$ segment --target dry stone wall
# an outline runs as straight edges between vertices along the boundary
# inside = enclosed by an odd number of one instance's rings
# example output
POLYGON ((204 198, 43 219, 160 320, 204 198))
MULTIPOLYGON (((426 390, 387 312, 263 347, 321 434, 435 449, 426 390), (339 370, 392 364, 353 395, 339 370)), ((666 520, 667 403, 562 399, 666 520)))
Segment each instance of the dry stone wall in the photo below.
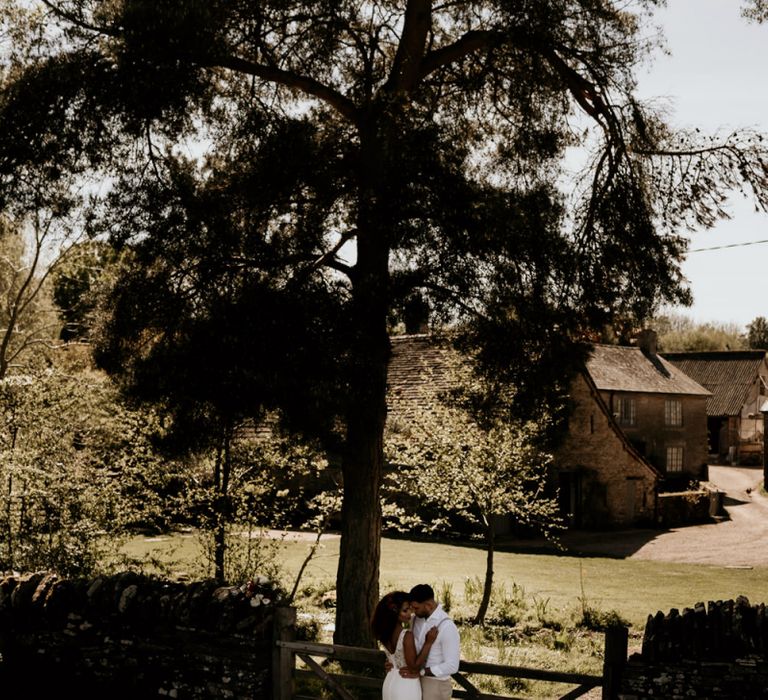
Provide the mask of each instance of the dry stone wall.
POLYGON ((667 615, 660 612, 648 618, 641 653, 630 657, 623 675, 621 699, 638 700, 646 698, 662 698, 673 700, 686 698, 768 698, 768 620, 765 604, 751 605, 744 596, 735 600, 711 602, 705 607, 702 602, 681 612, 673 608, 667 615))
POLYGON ((243 587, 223 587, 212 581, 183 584, 151 579, 130 572, 86 581, 61 580, 54 574, 39 573, 6 577, 0 583, 0 688, 17 690, 17 697, 46 697, 74 690, 77 698, 232 698, 265 698, 269 696, 272 640, 273 590, 266 580, 243 587))

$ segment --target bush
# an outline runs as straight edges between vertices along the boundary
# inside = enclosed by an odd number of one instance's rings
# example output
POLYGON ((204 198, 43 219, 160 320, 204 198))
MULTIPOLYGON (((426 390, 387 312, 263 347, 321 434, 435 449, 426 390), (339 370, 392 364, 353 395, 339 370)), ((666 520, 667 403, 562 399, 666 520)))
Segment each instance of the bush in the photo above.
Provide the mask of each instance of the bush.
POLYGON ((630 623, 615 610, 602 611, 594 607, 587 605, 583 605, 581 618, 577 623, 578 626, 592 631, 597 631, 604 632, 610 628, 624 626, 628 627, 630 623))

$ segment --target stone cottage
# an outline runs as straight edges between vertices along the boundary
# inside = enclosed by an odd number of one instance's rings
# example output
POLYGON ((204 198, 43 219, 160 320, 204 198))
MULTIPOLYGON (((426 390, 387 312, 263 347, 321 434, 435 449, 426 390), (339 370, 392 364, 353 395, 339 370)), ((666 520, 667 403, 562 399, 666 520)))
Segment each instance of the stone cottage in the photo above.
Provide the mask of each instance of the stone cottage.
MULTIPOLYGON (((572 410, 565 439, 555 456, 554 482, 558 488, 562 512, 573 527, 632 524, 655 521, 657 513, 657 495, 661 487, 685 483, 701 476, 706 463, 706 401, 710 393, 655 353, 654 334, 643 335, 643 348, 596 345, 583 371, 574 378, 571 386, 572 410)), ((389 372, 388 406, 390 426, 405 422, 414 411, 424 410, 427 397, 448 386, 446 352, 427 335, 392 337, 393 352, 389 372)))
POLYGON ((574 406, 565 440, 556 457, 562 507, 574 526, 583 526, 651 522, 656 519, 658 491, 686 488, 692 480, 706 478, 706 401, 710 393, 656 353, 656 335, 651 331, 643 331, 636 346, 595 345, 582 373, 573 380, 570 391, 574 406))
POLYGON ((656 334, 652 331, 643 331, 636 346, 620 346, 596 345, 586 367, 603 399, 622 431, 635 449, 663 474, 668 481, 688 481, 706 476, 707 450, 706 403, 711 393, 675 366, 656 353, 656 334))
POLYGON ((765 350, 697 352, 663 353, 666 359, 711 392, 706 406, 708 434, 708 449, 712 460, 733 464, 759 464, 762 458, 763 424, 760 409, 768 397, 768 364, 765 350))
POLYGON ((654 521, 656 516, 658 487, 664 476, 636 450, 619 427, 588 371, 583 371, 572 380, 570 392, 573 406, 565 439, 555 455, 556 476, 561 512, 571 526, 576 528, 609 525, 628 525, 654 521))

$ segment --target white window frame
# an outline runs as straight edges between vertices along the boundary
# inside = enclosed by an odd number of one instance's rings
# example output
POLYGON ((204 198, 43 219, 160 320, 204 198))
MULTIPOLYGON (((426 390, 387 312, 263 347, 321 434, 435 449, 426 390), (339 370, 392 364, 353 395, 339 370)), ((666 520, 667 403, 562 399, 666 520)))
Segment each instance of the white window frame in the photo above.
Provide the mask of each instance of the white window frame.
POLYGON ((618 411, 618 423, 622 426, 635 426, 637 421, 636 416, 636 402, 634 397, 630 396, 620 396, 616 398, 618 411))
POLYGON ((665 399, 665 426, 670 427, 682 427, 683 423, 683 407, 681 399, 665 399))
POLYGON ((683 471, 684 461, 684 447, 680 446, 667 446, 666 451, 666 471, 669 473, 680 473, 683 471))

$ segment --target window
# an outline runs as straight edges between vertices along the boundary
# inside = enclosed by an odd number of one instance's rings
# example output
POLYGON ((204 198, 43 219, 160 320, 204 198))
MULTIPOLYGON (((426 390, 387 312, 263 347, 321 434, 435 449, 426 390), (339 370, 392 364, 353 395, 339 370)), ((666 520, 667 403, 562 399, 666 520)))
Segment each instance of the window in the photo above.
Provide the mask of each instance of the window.
POLYGON ((666 468, 667 472, 681 472, 683 469, 683 447, 667 447, 666 454, 666 468))
POLYGON ((665 402, 665 426, 682 426, 683 422, 682 419, 682 401, 675 399, 667 399, 665 402))
POLYGON ((618 417, 619 424, 625 426, 634 426, 636 423, 636 415, 635 402, 634 398, 626 397, 621 397, 617 399, 618 417))

